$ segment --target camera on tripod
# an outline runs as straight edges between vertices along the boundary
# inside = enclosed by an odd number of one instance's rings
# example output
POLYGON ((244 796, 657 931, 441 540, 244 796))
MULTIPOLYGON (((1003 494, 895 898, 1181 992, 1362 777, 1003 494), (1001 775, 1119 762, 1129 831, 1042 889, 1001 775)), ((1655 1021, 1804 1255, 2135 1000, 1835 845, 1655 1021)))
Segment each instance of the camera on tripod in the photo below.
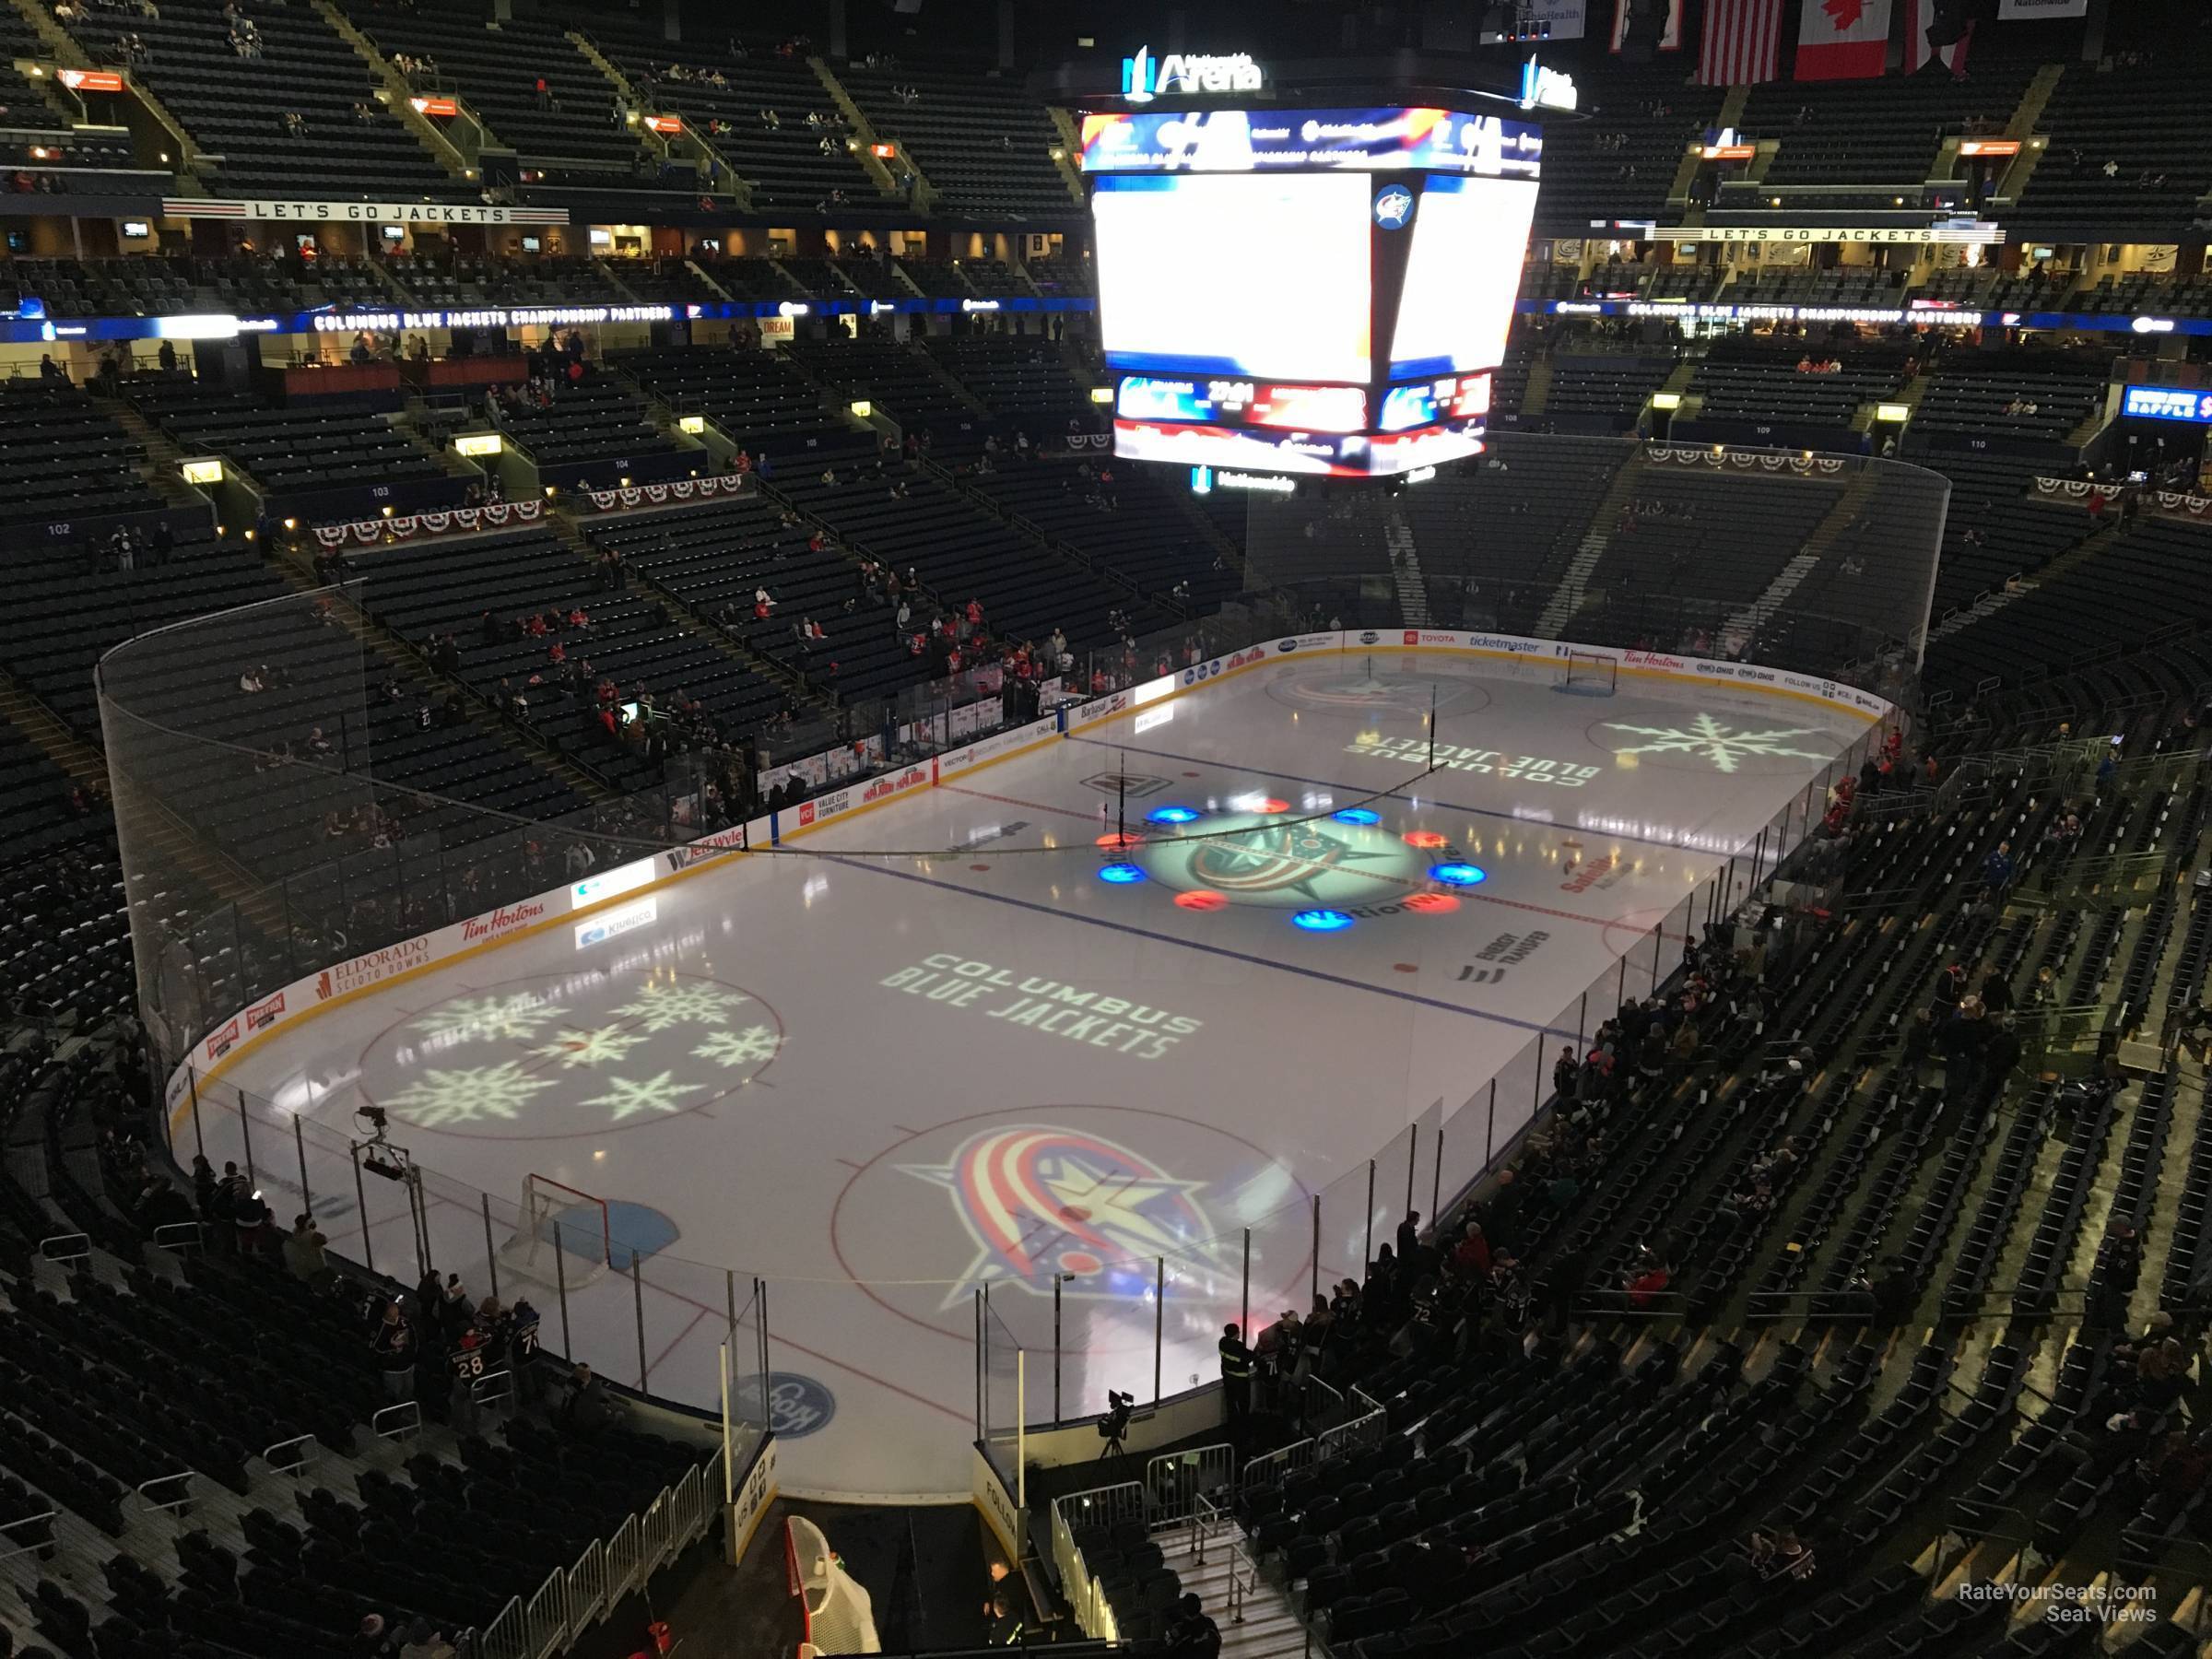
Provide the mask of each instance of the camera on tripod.
POLYGON ((1108 1390, 1109 1410, 1099 1419, 1098 1431, 1105 1444, 1100 1455, 1102 1459, 1124 1453, 1125 1436, 1135 1410, 1135 1396, 1110 1389, 1108 1390))

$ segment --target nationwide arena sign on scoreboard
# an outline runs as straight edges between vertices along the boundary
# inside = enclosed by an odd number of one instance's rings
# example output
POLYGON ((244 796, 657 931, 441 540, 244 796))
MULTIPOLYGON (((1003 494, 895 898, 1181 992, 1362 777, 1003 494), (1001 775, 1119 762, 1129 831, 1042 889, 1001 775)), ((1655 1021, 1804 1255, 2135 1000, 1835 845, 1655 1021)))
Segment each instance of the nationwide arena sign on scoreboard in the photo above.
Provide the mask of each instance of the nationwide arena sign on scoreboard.
POLYGON ((1482 453, 1494 371, 1502 361, 1535 201, 1543 143, 1538 127, 1512 117, 1427 107, 1286 110, 1214 109, 1098 112, 1084 117, 1081 161, 1091 186, 1101 340, 1113 387, 1114 453, 1136 460, 1348 477, 1393 476, 1482 453))

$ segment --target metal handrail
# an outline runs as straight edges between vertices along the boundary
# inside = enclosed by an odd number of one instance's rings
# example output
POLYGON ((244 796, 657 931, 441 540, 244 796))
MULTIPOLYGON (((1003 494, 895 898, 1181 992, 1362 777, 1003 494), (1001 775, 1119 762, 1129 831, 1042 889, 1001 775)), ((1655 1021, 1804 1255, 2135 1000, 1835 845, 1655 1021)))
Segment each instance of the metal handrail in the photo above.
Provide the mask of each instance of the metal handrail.
POLYGON ((279 1463, 276 1453, 294 1448, 312 1445, 316 1437, 311 1432, 277 1441, 264 1449, 260 1455, 263 1461, 287 1474, 294 1474, 318 1461, 320 1456, 303 1456, 288 1463, 279 1463))
POLYGON ((378 1410, 371 1418, 371 1431, 387 1440, 395 1440, 419 1433, 422 1426, 421 1411, 418 1402, 410 1400, 399 1402, 378 1410))
POLYGON ((90 1256, 94 1251, 88 1233, 79 1231, 49 1236, 40 1241, 39 1249, 41 1259, 56 1263, 80 1260, 90 1256), (58 1247, 73 1244, 82 1247, 63 1252, 58 1247))
MULTIPOLYGON (((0 1539, 21 1529, 34 1528, 41 1524, 54 1521, 58 1515, 58 1511, 49 1510, 0 1524, 0 1539)), ((0 1552, 0 1561, 4 1561, 16 1556, 53 1547, 53 1542, 49 1528, 49 1535, 35 1542, 0 1552)))
POLYGON ((188 1485, 196 1476, 196 1471, 189 1469, 157 1477, 139 1484, 135 1489, 153 1511, 173 1511, 184 1508, 194 1501, 188 1485), (187 1488, 182 1496, 169 1500, 158 1500, 150 1495, 153 1488, 163 1488, 178 1482, 187 1483, 187 1488))
POLYGON ((495 1406, 514 1396, 514 1378, 511 1369, 500 1369, 474 1379, 469 1385, 473 1403, 479 1406, 490 1405, 495 1406), (496 1392, 488 1392, 493 1383, 502 1384, 496 1392))
POLYGON ((179 1253, 187 1248, 206 1249, 206 1224, 194 1220, 164 1224, 153 1230, 150 1241, 157 1247, 179 1253))

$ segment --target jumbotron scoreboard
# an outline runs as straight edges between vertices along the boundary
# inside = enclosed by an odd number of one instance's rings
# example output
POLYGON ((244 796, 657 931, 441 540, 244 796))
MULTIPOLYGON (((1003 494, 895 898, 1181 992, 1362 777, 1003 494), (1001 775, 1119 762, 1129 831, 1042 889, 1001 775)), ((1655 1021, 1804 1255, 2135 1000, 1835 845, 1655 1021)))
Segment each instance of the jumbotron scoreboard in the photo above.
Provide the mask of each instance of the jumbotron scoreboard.
POLYGON ((1092 112, 1083 119, 1081 165, 1089 182, 1103 358, 1112 375, 1114 453, 1135 460, 1347 478, 1390 477, 1480 453, 1530 232, 1541 169, 1541 129, 1508 115, 1425 106, 1285 110, 1254 108, 1092 112))

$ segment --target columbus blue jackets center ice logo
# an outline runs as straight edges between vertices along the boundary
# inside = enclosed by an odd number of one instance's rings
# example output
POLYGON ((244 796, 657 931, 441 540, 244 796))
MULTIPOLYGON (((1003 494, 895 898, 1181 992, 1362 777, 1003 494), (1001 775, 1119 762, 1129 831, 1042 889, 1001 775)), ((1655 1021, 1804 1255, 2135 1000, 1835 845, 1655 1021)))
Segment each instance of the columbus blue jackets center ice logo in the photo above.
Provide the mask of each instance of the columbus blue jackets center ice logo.
POLYGON ((1194 1252, 1210 1256, 1216 1227, 1193 1196, 1206 1183, 1177 1179, 1137 1152, 1100 1136, 1053 1125, 1028 1124, 988 1128, 966 1139, 945 1165, 900 1165, 903 1171, 946 1190, 976 1253, 942 1305, 947 1310, 966 1301, 975 1282, 1016 1282, 1032 1293, 1050 1298, 1055 1274, 1072 1275, 1062 1294, 1092 1298, 1117 1297, 1153 1286, 1154 1260, 1165 1254, 1188 1262, 1194 1252))
POLYGON ((1388 230, 1401 229, 1412 218, 1415 199, 1410 190, 1400 184, 1392 184, 1384 187, 1375 197, 1373 210, 1375 221, 1380 228, 1388 230))
POLYGON ((1206 887, 1230 895, 1257 895, 1289 890, 1318 902, 1323 899, 1326 877, 1340 868, 1390 856, 1382 850, 1363 850, 1312 823, 1263 827, 1243 834, 1200 840, 1189 859, 1189 875, 1206 887))

